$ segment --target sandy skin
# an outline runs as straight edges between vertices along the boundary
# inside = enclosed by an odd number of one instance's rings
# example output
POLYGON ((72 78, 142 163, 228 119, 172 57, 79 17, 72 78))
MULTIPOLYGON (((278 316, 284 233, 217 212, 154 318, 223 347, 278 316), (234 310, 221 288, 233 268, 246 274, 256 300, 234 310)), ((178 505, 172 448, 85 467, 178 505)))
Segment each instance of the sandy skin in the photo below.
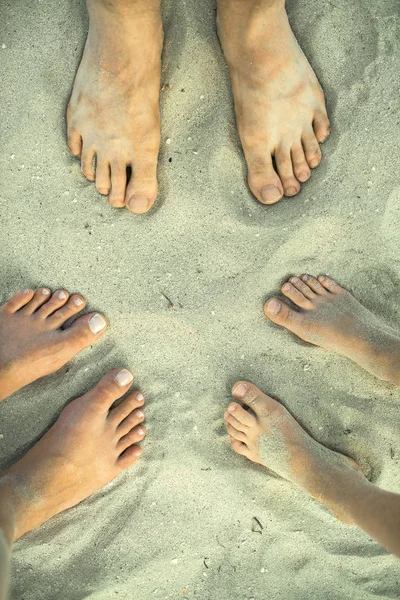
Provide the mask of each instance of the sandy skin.
POLYGON ((320 144, 329 136, 330 128, 323 92, 315 74, 297 42, 289 25, 284 0, 218 0, 217 24, 219 36, 230 73, 238 129, 247 165, 249 187, 257 199, 264 204, 274 204, 284 196, 294 196, 300 191, 301 185, 309 179, 312 169, 318 166, 321 160, 320 144))

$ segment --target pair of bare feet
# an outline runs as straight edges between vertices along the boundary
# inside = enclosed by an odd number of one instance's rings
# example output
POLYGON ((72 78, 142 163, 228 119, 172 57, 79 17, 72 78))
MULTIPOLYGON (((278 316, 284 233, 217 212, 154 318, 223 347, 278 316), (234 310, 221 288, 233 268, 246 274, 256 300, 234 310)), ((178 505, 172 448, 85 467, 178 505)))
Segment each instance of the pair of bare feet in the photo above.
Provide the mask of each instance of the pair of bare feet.
MULTIPOLYGON (((137 460, 142 451, 137 444, 145 437, 143 404, 145 400, 140 392, 131 393, 115 405, 129 390, 134 376, 126 369, 117 369, 104 376, 94 389, 67 405, 56 423, 24 457, 0 476, 0 525, 9 543, 60 512, 80 502, 137 460)), ((310 495, 322 502, 341 520, 356 523, 368 531, 368 525, 358 522, 351 507, 355 488, 368 496, 371 487, 383 494, 389 494, 370 485, 352 459, 327 449, 311 438, 279 402, 264 394, 250 382, 237 382, 231 393, 242 404, 231 403, 224 414, 233 449, 250 460, 263 465, 296 484, 310 495)), ((59 369, 84 348, 95 343, 105 333, 107 322, 102 315, 95 313, 77 317, 69 327, 66 321, 79 313, 85 306, 84 298, 61 290, 52 294, 46 287, 35 292, 28 290, 18 293, 0 308, 0 386, 2 399, 35 380, 59 369)), ((295 311, 279 299, 270 299, 265 306, 266 315, 273 321, 285 327, 303 339, 346 356, 381 378, 399 384, 400 338, 396 332, 383 324, 351 295, 330 278, 305 276, 291 278, 281 290, 297 306, 295 311)), ((372 530, 371 535, 392 550, 392 545, 372 530)))
MULTIPOLYGON (((126 207, 134 213, 145 213, 151 208, 158 194, 157 164, 160 141, 159 101, 163 31, 159 0, 87 0, 90 23, 85 49, 75 82, 67 113, 69 147, 74 156, 80 157, 82 172, 110 202, 113 207, 126 207)), ((329 125, 323 93, 314 72, 300 48, 290 28, 283 0, 217 0, 218 33, 230 73, 238 129, 247 163, 249 187, 256 198, 264 204, 274 204, 284 196, 295 196, 321 160, 320 145, 329 134, 329 125)))

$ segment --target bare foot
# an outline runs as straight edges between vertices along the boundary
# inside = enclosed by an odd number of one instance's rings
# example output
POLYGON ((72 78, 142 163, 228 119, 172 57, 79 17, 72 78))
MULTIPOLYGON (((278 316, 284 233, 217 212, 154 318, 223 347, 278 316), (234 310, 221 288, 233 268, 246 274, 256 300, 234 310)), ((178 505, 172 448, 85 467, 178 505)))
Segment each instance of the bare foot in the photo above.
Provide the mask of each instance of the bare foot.
POLYGON ((324 447, 308 435, 282 404, 263 393, 251 383, 242 381, 235 384, 232 391, 232 395, 250 408, 246 409, 236 403, 231 403, 225 413, 226 427, 231 439, 231 445, 235 452, 270 469, 281 476, 297 485, 314 498, 323 503, 340 519, 346 522, 351 521, 341 503, 341 495, 344 486, 355 480, 368 483, 357 464, 351 459, 324 447))
POLYGON ((300 277, 292 277, 282 286, 282 291, 296 306, 298 310, 293 310, 285 303, 275 298, 268 300, 264 308, 266 316, 273 322, 285 327, 305 341, 336 352, 349 358, 377 377, 400 386, 400 336, 397 332, 381 322, 377 317, 364 307, 346 290, 329 277, 320 276, 316 279, 308 274, 300 277))
POLYGON ((36 445, 19 461, 0 476, 0 505, 2 509, 2 522, 10 524, 6 533, 9 543, 61 512, 77 504, 113 479, 122 471, 134 463, 141 454, 141 449, 136 444, 145 437, 145 428, 139 425, 145 417, 140 408, 143 404, 143 395, 138 392, 131 393, 116 407, 112 408, 113 403, 127 392, 133 380, 132 374, 125 369, 117 369, 104 376, 93 390, 68 404, 57 421, 36 445), (10 514, 7 519, 4 511, 7 506, 11 507, 10 514))
POLYGON ((265 204, 273 204, 284 196, 293 196, 300 191, 300 184, 308 180, 311 173, 310 169, 319 165, 321 158, 320 144, 329 134, 329 125, 323 93, 315 74, 294 37, 288 21, 283 0, 218 0, 218 32, 230 73, 238 129, 247 163, 249 187, 258 200, 265 204))
POLYGON ((82 172, 90 180, 96 182, 97 189, 101 194, 109 195, 109 202, 115 207, 128 207, 133 213, 144 213, 149 210, 156 198, 158 189, 156 174, 160 137, 159 96, 163 36, 159 0, 86 0, 91 23, 81 63, 77 73, 67 113, 68 129, 68 144, 73 155, 81 157, 82 172), (132 171, 128 182, 127 177, 128 167, 132 171), (94 170, 93 163, 95 157, 97 162, 94 170))
POLYGON ((56 291, 53 295, 48 288, 41 288, 35 292, 30 289, 16 293, 10 300, 0 307, 0 401, 21 388, 44 376, 53 373, 61 368, 84 348, 95 343, 104 333, 107 323, 102 315, 95 313, 86 314, 76 319, 71 326, 63 329, 65 322, 85 308, 85 300, 79 295, 70 296, 66 290, 56 291))

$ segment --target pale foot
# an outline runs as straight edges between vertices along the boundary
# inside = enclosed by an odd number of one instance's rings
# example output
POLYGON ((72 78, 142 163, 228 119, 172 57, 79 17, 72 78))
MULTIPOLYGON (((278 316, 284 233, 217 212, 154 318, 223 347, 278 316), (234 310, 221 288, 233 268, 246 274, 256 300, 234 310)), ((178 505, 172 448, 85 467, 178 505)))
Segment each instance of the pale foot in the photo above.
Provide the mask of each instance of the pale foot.
POLYGON ((254 462, 264 466, 297 485, 314 498, 323 503, 342 521, 351 523, 351 519, 342 505, 342 492, 345 484, 355 481, 368 483, 357 464, 351 459, 324 447, 308 435, 282 404, 263 393, 251 383, 241 381, 233 386, 232 395, 247 406, 247 410, 237 403, 231 403, 225 413, 226 427, 231 439, 231 445, 234 451, 254 462))
POLYGON ((134 463, 141 454, 141 449, 136 444, 145 437, 145 428, 139 425, 145 417, 141 409, 144 399, 140 392, 131 393, 116 407, 112 408, 113 403, 127 392, 133 380, 132 374, 125 369, 116 369, 103 377, 95 388, 83 396, 69 403, 62 412, 58 420, 36 445, 18 462, 0 475, 0 522, 9 543, 42 524, 53 516, 77 504, 113 479, 122 471, 134 463))
POLYGON ((85 306, 85 300, 80 296, 75 294, 70 297, 67 291, 59 290, 52 294, 48 288, 41 288, 35 292, 30 289, 16 293, 10 300, 0 307, 0 401, 21 388, 44 376, 53 373, 61 368, 84 348, 93 344, 103 335, 108 324, 102 315, 95 313, 86 314, 76 319, 69 327, 63 328, 66 321, 80 312, 85 306))
POLYGON ((156 199, 158 188, 156 171, 160 139, 159 97, 163 35, 159 0, 86 0, 91 23, 81 63, 77 73, 67 113, 68 129, 68 144, 73 155, 81 157, 82 172, 90 181, 95 181, 97 190, 102 194, 109 196, 109 202, 115 207, 126 207, 134 213, 144 213, 150 209, 156 199), (127 173, 130 169, 131 173, 129 181, 127 173))
POLYGON ((329 277, 323 276, 316 278, 309 275, 299 277, 292 277, 282 287, 282 291, 297 307, 295 311, 285 303, 275 298, 268 300, 265 305, 264 310, 267 317, 276 324, 283 326, 305 341, 338 353, 349 358, 380 379, 400 385, 400 335, 394 330, 380 321, 377 317, 364 307, 346 290, 329 277))
POLYGON ((250 189, 259 201, 265 204, 273 204, 284 196, 295 196, 300 190, 301 184, 309 179, 312 169, 319 165, 321 158, 320 145, 329 134, 330 126, 322 90, 314 72, 296 41, 289 24, 283 0, 218 0, 218 32, 230 73, 238 129, 248 168, 248 181, 250 189))

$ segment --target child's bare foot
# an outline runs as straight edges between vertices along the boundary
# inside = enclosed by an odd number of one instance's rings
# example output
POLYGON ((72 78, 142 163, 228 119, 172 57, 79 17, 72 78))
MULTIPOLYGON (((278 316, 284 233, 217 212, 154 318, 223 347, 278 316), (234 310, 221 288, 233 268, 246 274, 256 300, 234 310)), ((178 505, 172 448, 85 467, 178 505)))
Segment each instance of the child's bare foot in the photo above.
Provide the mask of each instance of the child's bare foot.
POLYGON ((249 187, 258 200, 265 204, 273 204, 284 196, 293 196, 300 191, 300 184, 308 180, 312 169, 320 164, 321 154, 319 145, 329 134, 329 125, 323 93, 315 74, 295 39, 289 24, 283 0, 218 0, 218 33, 230 73, 238 129, 247 163, 249 187))
POLYGON ((109 202, 115 207, 128 207, 133 213, 146 213, 155 201, 158 188, 156 174, 160 137, 159 100, 162 44, 163 38, 159 0, 87 0, 90 22, 89 31, 83 56, 75 81, 67 113, 68 127, 68 144, 73 155, 81 157, 82 172, 90 180, 96 182, 97 189, 101 194, 109 195, 109 202), (127 181, 127 168, 131 168, 131 178, 127 181), (95 157, 95 170, 92 164, 95 157))
POLYGON ((65 322, 84 308, 85 300, 77 294, 71 296, 64 290, 59 290, 52 294, 48 288, 41 288, 35 292, 30 289, 16 293, 10 300, 0 307, 0 401, 21 388, 46 375, 53 373, 62 367, 84 348, 95 343, 104 333, 107 323, 102 315, 95 313, 86 314, 76 319, 71 326, 63 329, 65 322))
POLYGON ((135 462, 141 454, 141 449, 136 444, 145 437, 145 428, 139 425, 144 419, 142 408, 144 399, 140 392, 131 393, 116 407, 112 408, 113 403, 127 392, 133 380, 132 374, 125 369, 116 369, 103 377, 94 389, 66 406, 57 421, 36 445, 19 461, 0 476, 0 504, 3 508, 2 524, 9 523, 6 533, 9 543, 46 521, 58 513, 79 503, 135 462), (6 505, 11 508, 9 519, 4 513, 6 505))
POLYGON ((383 323, 379 319, 363 306, 347 291, 330 278, 325 276, 313 277, 308 274, 300 277, 292 277, 282 286, 282 291, 296 306, 298 310, 293 310, 285 303, 275 298, 268 300, 264 308, 266 316, 273 322, 285 327, 305 341, 336 352, 349 358, 379 378, 400 385, 400 337, 398 333, 383 323))
POLYGON ((367 482, 357 464, 351 459, 324 447, 308 435, 282 404, 263 393, 251 383, 242 381, 235 384, 232 391, 234 397, 249 407, 248 411, 237 403, 231 403, 225 413, 226 427, 231 439, 232 448, 239 454, 274 471, 274 472, 297 485, 314 498, 326 504, 339 519, 347 522, 349 518, 341 505, 341 494, 344 483, 355 479, 367 482))

